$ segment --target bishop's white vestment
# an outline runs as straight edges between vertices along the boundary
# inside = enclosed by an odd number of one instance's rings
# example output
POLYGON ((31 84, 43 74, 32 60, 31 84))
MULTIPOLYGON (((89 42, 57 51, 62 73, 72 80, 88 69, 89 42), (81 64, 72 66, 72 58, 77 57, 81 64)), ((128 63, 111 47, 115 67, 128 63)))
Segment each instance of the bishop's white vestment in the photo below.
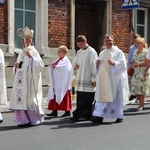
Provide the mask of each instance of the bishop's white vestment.
POLYGON ((41 77, 44 64, 39 54, 35 48, 34 46, 29 46, 28 49, 30 52, 32 56, 32 58, 29 58, 27 55, 26 56, 24 51, 20 52, 18 57, 17 59, 17 63, 20 64, 20 62, 23 62, 21 68, 17 68, 15 74, 14 78, 13 87, 10 100, 10 109, 13 110, 18 110, 33 111, 37 112, 41 115, 43 115, 45 113, 45 109, 43 101, 42 88, 42 81, 41 77))
POLYGON ((123 118, 123 105, 128 103, 128 98, 129 90, 127 72, 127 68, 126 61, 125 57, 123 53, 118 47, 114 46, 113 45, 111 49, 106 49, 100 53, 99 57, 100 63, 99 67, 99 71, 97 75, 96 83, 96 87, 95 98, 96 102, 94 107, 93 116, 96 116, 104 118, 110 118, 108 119, 115 118, 123 118), (108 58, 113 59, 111 60, 115 61, 115 65, 109 65, 108 62, 108 58))

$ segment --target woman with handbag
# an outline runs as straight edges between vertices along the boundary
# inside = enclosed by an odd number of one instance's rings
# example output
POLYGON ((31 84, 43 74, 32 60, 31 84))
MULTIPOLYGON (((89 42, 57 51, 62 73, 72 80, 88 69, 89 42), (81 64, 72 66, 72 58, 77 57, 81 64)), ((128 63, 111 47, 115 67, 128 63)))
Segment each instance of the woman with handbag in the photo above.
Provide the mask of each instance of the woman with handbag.
POLYGON ((144 100, 146 95, 149 95, 150 91, 149 89, 149 85, 150 77, 148 73, 147 78, 145 78, 143 77, 143 73, 145 69, 147 62, 148 64, 147 54, 148 56, 147 44, 145 42, 144 38, 140 38, 140 37, 136 39, 137 50, 134 52, 133 56, 133 60, 132 67, 134 67, 134 73, 131 82, 131 93, 132 95, 136 95, 139 100, 139 105, 137 109, 137 111, 139 111, 143 110, 144 106, 144 100))
MULTIPOLYGON (((128 66, 127 75, 128 73, 129 86, 131 84, 131 80, 134 72, 134 68, 132 66, 133 59, 133 55, 135 51, 136 49, 137 51, 136 40, 137 38, 142 36, 138 35, 140 34, 135 34, 134 36, 133 34, 132 41, 133 45, 130 47, 128 55, 128 66)), ((134 95, 130 95, 129 100, 130 101, 134 99, 135 98, 137 97, 134 95)), ((137 98, 136 102, 138 100, 137 98)))

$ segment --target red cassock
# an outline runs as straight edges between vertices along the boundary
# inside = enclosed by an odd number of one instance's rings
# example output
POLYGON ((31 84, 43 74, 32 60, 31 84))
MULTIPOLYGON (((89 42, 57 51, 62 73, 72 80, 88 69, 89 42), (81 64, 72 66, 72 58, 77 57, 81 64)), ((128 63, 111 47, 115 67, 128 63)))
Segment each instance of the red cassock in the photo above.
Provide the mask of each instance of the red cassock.
POLYGON ((57 110, 70 111, 71 109, 71 97, 70 90, 68 90, 63 99, 61 103, 59 104, 57 103, 55 99, 55 95, 54 94, 54 99, 50 100, 48 106, 48 110, 57 110))

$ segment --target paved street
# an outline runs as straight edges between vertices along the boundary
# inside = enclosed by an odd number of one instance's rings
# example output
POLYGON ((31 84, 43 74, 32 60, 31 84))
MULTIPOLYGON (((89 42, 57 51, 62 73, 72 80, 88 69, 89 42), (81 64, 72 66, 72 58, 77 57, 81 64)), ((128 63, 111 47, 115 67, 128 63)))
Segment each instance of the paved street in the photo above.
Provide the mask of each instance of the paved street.
MULTIPOLYGON (((4 121, 0 126, 0 150, 60 150, 148 150, 150 146, 150 101, 147 100, 144 110, 140 112, 136 112, 136 107, 137 109, 138 104, 133 101, 127 106, 126 106, 124 111, 125 115, 123 123, 117 124, 114 123, 115 120, 104 120, 104 123, 101 125, 94 125, 88 121, 81 121, 77 123, 71 123, 68 118, 59 118, 61 117, 55 118, 45 117, 45 121, 43 125, 30 127, 26 128, 20 128, 15 125, 14 116, 14 112, 7 112, 3 113, 4 121)), ((63 111, 58 114, 62 115, 63 111)))

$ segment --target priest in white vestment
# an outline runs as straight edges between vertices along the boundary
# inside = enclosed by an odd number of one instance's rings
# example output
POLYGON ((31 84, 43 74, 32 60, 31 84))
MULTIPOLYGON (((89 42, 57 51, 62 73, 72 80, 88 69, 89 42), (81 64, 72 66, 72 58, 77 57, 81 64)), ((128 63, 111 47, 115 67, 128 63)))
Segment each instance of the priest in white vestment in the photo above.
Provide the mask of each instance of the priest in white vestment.
POLYGON ((91 114, 92 104, 94 100, 95 89, 96 83, 96 67, 95 62, 97 58, 97 54, 95 50, 95 49, 88 45, 86 37, 83 35, 79 35, 77 38, 77 45, 80 49, 79 51, 78 49, 75 59, 73 60, 73 64, 76 74, 76 82, 77 100, 77 106, 74 112, 73 113, 73 117, 69 119, 73 122, 77 122, 80 118, 84 118, 88 120, 90 117, 91 119, 91 114))
MULTIPOLYGON (((6 86, 5 71, 5 64, 3 51, 0 49, 0 104, 5 105, 3 104, 7 104, 7 97, 6 86)), ((3 118, 1 112, 0 115, 0 123, 3 122, 3 118)))
POLYGON ((56 117, 58 116, 58 110, 61 110, 66 112, 60 117, 65 117, 70 116, 71 104, 71 92, 70 94, 71 85, 73 78, 73 68, 70 61, 67 57, 68 48, 66 46, 62 45, 63 46, 58 47, 58 57, 53 63, 49 65, 49 74, 50 86, 47 99, 49 101, 48 106, 48 110, 52 110, 53 111, 49 114, 46 115, 56 117))
POLYGON ((95 99, 96 101, 94 107, 93 116, 90 120, 94 123, 101 123, 103 122, 103 118, 110 119, 116 118, 116 123, 119 123, 123 121, 123 105, 128 103, 128 94, 129 94, 127 70, 126 60, 124 54, 118 47, 113 45, 114 39, 113 35, 111 34, 106 34, 104 38, 104 42, 106 46, 106 49, 100 53, 99 58, 99 62, 100 60, 98 75, 97 73, 96 86, 95 99))
POLYGON ((42 98, 43 98, 42 91, 42 81, 41 76, 44 65, 44 64, 38 52, 32 44, 33 31, 27 27, 23 30, 24 32, 22 39, 23 51, 20 52, 18 56, 17 61, 15 65, 15 73, 13 87, 10 100, 10 108, 11 110, 15 110, 15 117, 16 123, 18 126, 37 125, 43 122, 44 120, 45 107, 42 98))

